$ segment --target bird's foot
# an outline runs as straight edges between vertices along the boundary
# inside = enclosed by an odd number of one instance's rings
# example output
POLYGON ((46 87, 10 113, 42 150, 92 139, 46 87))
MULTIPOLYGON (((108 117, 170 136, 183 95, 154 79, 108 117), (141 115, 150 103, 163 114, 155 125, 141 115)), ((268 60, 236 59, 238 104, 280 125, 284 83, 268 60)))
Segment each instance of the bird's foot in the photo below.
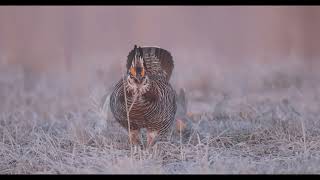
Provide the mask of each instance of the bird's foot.
POLYGON ((147 149, 149 149, 154 145, 156 137, 158 136, 158 131, 153 131, 147 130, 147 149))

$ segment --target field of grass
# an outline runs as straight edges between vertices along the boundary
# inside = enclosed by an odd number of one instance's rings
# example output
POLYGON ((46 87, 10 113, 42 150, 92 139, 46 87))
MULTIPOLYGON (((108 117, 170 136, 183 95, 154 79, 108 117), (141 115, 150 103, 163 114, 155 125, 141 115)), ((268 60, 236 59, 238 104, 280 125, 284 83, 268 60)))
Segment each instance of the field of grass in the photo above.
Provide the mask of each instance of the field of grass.
POLYGON ((102 96, 107 93, 106 88, 101 85, 86 91, 81 91, 71 86, 72 80, 67 78, 61 79, 53 77, 38 77, 30 91, 26 85, 26 79, 18 68, 8 68, 2 67, 0 73, 0 174, 43 174, 92 174, 141 173, 145 174, 154 173, 179 173, 252 174, 261 173, 265 174, 292 173, 320 173, 320 86, 313 82, 313 87, 306 85, 298 87, 292 86, 245 94, 227 94, 203 91, 190 88, 186 90, 188 101, 188 110, 192 124, 190 136, 186 141, 182 142, 179 135, 173 134, 171 140, 167 142, 158 142, 151 151, 140 150, 131 153, 128 141, 127 132, 116 123, 108 111, 100 106, 102 96))

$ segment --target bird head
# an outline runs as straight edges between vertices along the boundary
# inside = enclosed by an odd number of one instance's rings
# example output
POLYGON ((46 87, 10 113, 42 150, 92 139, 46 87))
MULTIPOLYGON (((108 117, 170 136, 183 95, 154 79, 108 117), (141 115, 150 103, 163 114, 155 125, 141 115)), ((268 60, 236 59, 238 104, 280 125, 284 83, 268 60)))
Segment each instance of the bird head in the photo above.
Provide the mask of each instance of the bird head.
POLYGON ((145 63, 143 58, 142 49, 139 47, 138 49, 136 45, 135 44, 134 50, 134 54, 132 58, 130 68, 129 66, 127 80, 129 87, 131 87, 131 89, 138 90, 138 91, 145 90, 147 89, 149 82, 148 76, 147 76, 145 68, 145 63))

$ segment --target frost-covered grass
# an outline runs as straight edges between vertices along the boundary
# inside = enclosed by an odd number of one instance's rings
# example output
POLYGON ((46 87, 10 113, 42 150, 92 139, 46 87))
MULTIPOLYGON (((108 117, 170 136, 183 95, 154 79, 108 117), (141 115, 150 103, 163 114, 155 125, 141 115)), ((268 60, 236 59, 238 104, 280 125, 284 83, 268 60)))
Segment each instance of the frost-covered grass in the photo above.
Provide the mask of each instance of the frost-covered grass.
POLYGON ((26 81, 19 69, 0 70, 0 174, 33 174, 42 173, 57 174, 100 173, 104 174, 115 173, 192 173, 238 174, 275 173, 320 173, 320 91, 319 87, 313 88, 304 87, 298 88, 291 87, 278 90, 250 93, 243 95, 224 95, 218 94, 205 98, 199 98, 200 91, 187 91, 188 101, 188 108, 193 124, 191 136, 186 143, 182 144, 178 141, 160 142, 150 151, 140 150, 131 154, 129 146, 127 132, 119 126, 108 112, 104 112, 96 106, 104 93, 103 85, 95 91, 78 91, 73 88, 67 78, 59 80, 44 77, 37 80, 32 90, 26 90, 23 85, 26 81))

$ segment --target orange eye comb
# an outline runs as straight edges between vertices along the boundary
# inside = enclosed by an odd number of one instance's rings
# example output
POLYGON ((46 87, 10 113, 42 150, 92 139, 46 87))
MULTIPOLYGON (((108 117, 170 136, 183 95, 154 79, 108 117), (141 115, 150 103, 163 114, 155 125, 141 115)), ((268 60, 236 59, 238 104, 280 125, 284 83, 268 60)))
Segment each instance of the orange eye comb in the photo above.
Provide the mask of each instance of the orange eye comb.
POLYGON ((136 72, 135 68, 131 67, 130 70, 131 75, 136 76, 136 72))
POLYGON ((146 70, 142 69, 141 74, 142 77, 146 76, 145 75, 145 71, 146 70))

